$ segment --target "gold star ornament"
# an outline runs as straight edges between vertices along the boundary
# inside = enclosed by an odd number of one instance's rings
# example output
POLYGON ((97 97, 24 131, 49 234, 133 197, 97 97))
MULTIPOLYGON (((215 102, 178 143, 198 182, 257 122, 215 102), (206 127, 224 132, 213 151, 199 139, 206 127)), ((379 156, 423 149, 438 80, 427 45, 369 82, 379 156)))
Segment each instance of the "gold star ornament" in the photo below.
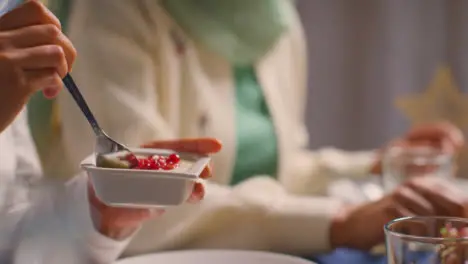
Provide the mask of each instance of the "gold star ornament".
MULTIPOLYGON (((435 77, 424 92, 420 94, 414 94, 397 100, 396 105, 410 120, 414 124, 424 123, 436 121, 449 121, 458 127, 463 131, 468 131, 468 96, 462 93, 455 82, 449 67, 443 67, 438 70, 435 77)), ((458 158, 458 167, 460 175, 468 176, 468 148, 464 148, 461 152, 458 158)))

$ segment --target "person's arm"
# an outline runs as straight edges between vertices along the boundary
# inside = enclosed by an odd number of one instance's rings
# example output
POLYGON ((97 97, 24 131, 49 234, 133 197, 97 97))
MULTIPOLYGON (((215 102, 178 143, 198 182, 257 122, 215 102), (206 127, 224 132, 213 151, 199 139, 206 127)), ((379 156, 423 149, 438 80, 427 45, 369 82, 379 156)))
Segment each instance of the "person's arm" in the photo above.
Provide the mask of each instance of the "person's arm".
POLYGON ((16 164, 16 178, 25 181, 32 181, 38 179, 42 176, 42 171, 40 161, 38 156, 36 150, 32 137, 28 128, 27 117, 27 111, 25 107, 16 118, 15 122, 11 125, 11 129, 14 141, 14 149, 17 161, 16 164))
POLYGON ((111 263, 116 260, 127 246, 133 237, 133 233, 122 239, 117 240, 106 237, 97 230, 93 221, 96 216, 94 212, 95 209, 90 205, 88 193, 88 181, 86 173, 81 173, 77 175, 67 183, 66 188, 69 194, 70 203, 74 208, 73 213, 76 222, 80 224, 82 228, 85 228, 82 233, 81 241, 82 243, 78 246, 82 246, 84 250, 83 252, 87 257, 91 259, 92 263, 101 264, 111 263))
MULTIPOLYGON (((16 164, 14 181, 10 182, 5 180, 3 184, 6 192, 2 200, 6 214, 2 214, 4 220, 0 226, 0 249, 4 250, 11 242, 14 247, 15 258, 23 258, 32 254, 27 250, 42 250, 36 254, 46 254, 46 248, 41 248, 41 240, 56 245, 54 239, 61 239, 62 243, 67 243, 63 249, 72 250, 78 253, 78 249, 70 249, 76 246, 73 241, 74 237, 84 234, 85 243, 80 245, 85 247, 85 252, 79 252, 99 263, 109 263, 115 260, 132 237, 119 241, 115 241, 108 238, 95 231, 92 223, 87 192, 87 183, 86 174, 79 175, 66 184, 65 196, 61 196, 57 188, 46 188, 40 187, 42 184, 40 163, 27 125, 26 108, 17 117, 10 127, 14 148, 11 154, 15 156, 16 164), (62 216, 73 213, 68 220, 62 216), (49 227, 54 234, 48 233, 49 227)), ((40 255, 33 255, 34 258, 40 255)))
MULTIPOLYGON (((149 253, 162 250, 189 248, 227 248, 268 250, 293 254, 309 254, 327 251, 337 244, 330 240, 330 231, 333 219, 342 207, 342 203, 337 200, 327 198, 305 197, 289 195, 280 184, 268 177, 256 177, 233 188, 226 187, 208 183, 206 187, 206 196, 203 202, 196 204, 188 204, 173 208, 169 208, 166 213, 144 224, 139 231, 121 240, 114 240, 106 237, 94 230, 88 231, 84 241, 86 252, 96 263, 109 263, 118 258, 121 254, 126 255, 149 253), (130 242, 130 248, 125 250, 130 242)), ((85 176, 69 183, 69 187, 75 190, 77 203, 83 205, 82 209, 74 209, 81 213, 78 217, 88 216, 83 213, 90 209, 88 204, 82 202, 87 192, 82 189, 85 184, 85 176)))
POLYGON ((342 178, 357 179, 365 179, 371 175, 371 169, 377 159, 377 154, 373 151, 346 151, 333 148, 323 148, 315 151, 305 150, 297 154, 297 156, 294 160, 295 164, 293 174, 290 181, 286 183, 288 190, 298 194, 311 195, 317 194, 322 195, 326 194, 328 185, 332 182, 342 178))
POLYGON ((305 255, 327 251, 336 245, 334 241, 330 241, 330 230, 334 217, 340 209, 342 205, 340 201, 328 198, 306 197, 295 196, 287 193, 281 185, 269 176, 252 178, 232 188, 213 184, 206 184, 206 195, 203 201, 196 205, 187 204, 167 211, 164 215, 144 224, 141 230, 134 238, 129 248, 123 255, 140 254, 164 250, 204 248, 215 249, 232 249, 265 250, 292 254, 305 255))

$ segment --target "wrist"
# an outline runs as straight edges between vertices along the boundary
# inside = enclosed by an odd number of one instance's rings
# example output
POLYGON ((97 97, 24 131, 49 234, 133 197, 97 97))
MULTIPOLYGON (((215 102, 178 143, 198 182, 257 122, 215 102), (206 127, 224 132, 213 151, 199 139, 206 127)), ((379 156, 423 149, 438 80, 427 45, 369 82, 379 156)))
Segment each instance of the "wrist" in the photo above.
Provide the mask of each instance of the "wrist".
POLYGON ((93 206, 91 206, 91 214, 92 222, 96 231, 105 236, 114 240, 119 241, 124 240, 128 238, 134 234, 139 228, 139 226, 131 226, 125 227, 114 225, 112 221, 107 221, 103 218, 101 213, 93 206))
POLYGON ((107 237, 117 241, 121 241, 126 239, 132 236, 139 228, 140 227, 115 227, 107 225, 103 224, 105 225, 101 225, 98 229, 99 233, 107 237))
POLYGON ((344 247, 348 247, 349 243, 349 230, 348 226, 350 211, 352 210, 351 206, 347 206, 345 205, 335 214, 332 220, 330 227, 330 245, 332 249, 340 248, 344 247))
POLYGON ((374 159, 369 171, 370 174, 380 176, 382 173, 382 154, 379 152, 374 159))

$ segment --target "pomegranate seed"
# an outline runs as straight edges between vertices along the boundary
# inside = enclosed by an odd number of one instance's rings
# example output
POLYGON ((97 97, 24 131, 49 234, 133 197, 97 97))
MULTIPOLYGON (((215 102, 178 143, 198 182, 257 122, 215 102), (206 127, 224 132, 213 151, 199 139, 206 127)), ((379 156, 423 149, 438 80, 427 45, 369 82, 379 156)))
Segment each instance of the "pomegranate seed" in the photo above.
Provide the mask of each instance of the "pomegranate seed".
POLYGON ((119 157, 119 159, 127 161, 130 165, 130 169, 153 170, 171 170, 175 169, 180 161, 180 157, 176 154, 172 154, 166 157, 166 156, 153 155, 144 157, 138 157, 131 153, 123 157, 119 157))
POLYGON ((138 166, 139 164, 138 158, 132 153, 131 153, 127 155, 126 155, 124 159, 129 162, 130 168, 133 168, 138 166))
POLYGON ((138 169, 146 169, 147 167, 147 160, 145 159, 139 159, 138 162, 138 169))
POLYGON ((129 161, 132 160, 137 159, 137 157, 132 153, 128 153, 130 154, 127 154, 124 158, 129 161))
POLYGON ((145 163, 146 167, 145 169, 150 170, 152 170, 152 165, 154 161, 147 159, 146 160, 146 165, 145 163))
POLYGON ((157 163, 154 159, 149 159, 148 165, 148 169, 153 170, 157 170, 159 169, 159 165, 157 163))
POLYGON ((175 168, 176 166, 177 165, 172 163, 168 163, 162 168, 165 170, 171 170, 175 168))
POLYGON ((174 164, 179 162, 180 160, 180 159, 179 155, 178 155, 174 153, 172 154, 170 154, 167 159, 169 161, 167 162, 173 163, 174 163, 174 164))
POLYGON ((157 163, 162 164, 166 164, 167 162, 167 161, 164 157, 160 157, 159 159, 158 157, 157 163))
POLYGON ((464 227, 460 229, 460 236, 463 237, 467 237, 468 235, 468 227, 464 227))

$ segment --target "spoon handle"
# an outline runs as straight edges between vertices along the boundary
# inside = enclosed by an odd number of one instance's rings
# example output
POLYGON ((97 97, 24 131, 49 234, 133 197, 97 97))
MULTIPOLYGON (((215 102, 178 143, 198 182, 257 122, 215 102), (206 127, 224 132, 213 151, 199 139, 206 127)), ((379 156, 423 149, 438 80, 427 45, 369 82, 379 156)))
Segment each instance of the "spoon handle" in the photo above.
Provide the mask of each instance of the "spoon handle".
POLYGON ((68 90, 83 113, 87 119, 93 130, 97 137, 103 134, 102 130, 99 125, 97 121, 89 108, 86 102, 74 81, 70 74, 68 74, 63 78, 63 82, 68 90))

